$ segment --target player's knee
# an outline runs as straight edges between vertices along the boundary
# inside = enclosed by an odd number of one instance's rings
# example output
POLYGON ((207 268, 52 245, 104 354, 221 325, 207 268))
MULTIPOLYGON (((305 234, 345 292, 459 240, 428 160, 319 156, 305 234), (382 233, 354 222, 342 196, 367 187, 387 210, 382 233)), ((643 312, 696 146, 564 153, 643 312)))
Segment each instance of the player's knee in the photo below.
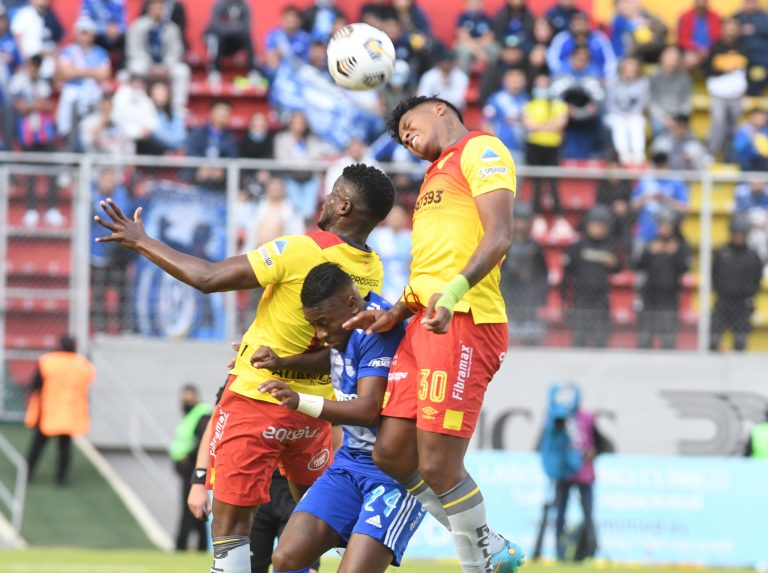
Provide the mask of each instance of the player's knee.
POLYGON ((419 472, 421 476, 434 492, 441 494, 451 489, 463 479, 465 474, 463 467, 453 468, 443 460, 436 456, 425 456, 419 459, 419 472))
POLYGON ((273 570, 278 571, 295 571, 301 569, 303 564, 299 562, 295 553, 296 552, 289 551, 283 548, 278 544, 272 554, 272 562, 273 570))

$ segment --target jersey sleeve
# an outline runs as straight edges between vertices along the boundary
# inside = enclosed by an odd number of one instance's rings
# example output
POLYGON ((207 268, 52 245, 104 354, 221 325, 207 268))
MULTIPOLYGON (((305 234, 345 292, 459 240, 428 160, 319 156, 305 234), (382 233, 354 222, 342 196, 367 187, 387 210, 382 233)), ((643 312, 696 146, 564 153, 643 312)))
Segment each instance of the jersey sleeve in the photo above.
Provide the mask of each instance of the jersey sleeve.
POLYGON ((314 250, 312 241, 305 236, 299 235, 281 237, 264 244, 246 254, 248 260, 260 285, 264 286, 288 281, 298 271, 305 269, 308 259, 314 250))
POLYGON ((461 162, 461 170, 468 184, 473 198, 499 189, 508 189, 514 194, 516 190, 516 176, 514 160, 506 146, 496 137, 488 135, 480 135, 469 140, 462 151, 461 162))
POLYGON ((386 333, 379 333, 368 336, 363 335, 359 348, 359 354, 358 379, 369 377, 380 377, 387 378, 393 358, 404 333, 403 325, 399 325, 386 333))

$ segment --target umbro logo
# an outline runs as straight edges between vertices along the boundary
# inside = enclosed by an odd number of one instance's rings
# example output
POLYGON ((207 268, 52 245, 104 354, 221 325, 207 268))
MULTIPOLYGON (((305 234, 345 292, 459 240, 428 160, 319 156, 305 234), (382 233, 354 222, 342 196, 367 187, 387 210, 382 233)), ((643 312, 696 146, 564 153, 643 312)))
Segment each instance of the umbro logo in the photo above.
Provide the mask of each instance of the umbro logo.
POLYGON ((439 411, 434 408, 430 406, 425 406, 427 407, 422 408, 422 411, 424 419, 433 420, 435 419, 435 415, 439 413, 439 411))
POLYGON ((368 524, 378 528, 382 528, 381 520, 379 515, 377 514, 367 519, 366 522, 368 524))

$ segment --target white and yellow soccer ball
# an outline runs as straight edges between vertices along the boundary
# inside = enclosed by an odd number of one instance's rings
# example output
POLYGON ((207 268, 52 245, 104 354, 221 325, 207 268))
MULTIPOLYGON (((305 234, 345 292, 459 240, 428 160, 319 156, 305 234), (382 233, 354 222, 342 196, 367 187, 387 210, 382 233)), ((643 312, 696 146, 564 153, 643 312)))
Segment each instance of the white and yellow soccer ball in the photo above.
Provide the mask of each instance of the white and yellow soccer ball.
POLYGON ((338 85, 351 90, 365 90, 380 87, 388 81, 392 73, 396 58, 394 45, 388 36, 379 29, 364 23, 354 23, 339 29, 330 39, 327 49, 327 60, 329 71, 333 79, 338 85))

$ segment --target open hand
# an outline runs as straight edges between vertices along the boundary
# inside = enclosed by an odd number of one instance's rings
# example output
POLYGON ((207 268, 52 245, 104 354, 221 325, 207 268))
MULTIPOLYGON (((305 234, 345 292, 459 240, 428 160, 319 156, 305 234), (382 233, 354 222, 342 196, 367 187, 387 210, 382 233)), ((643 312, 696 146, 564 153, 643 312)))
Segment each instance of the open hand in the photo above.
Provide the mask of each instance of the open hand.
POLYGON ((365 329, 367 334, 386 332, 390 330, 400 322, 391 312, 382 310, 365 310, 358 313, 352 318, 342 325, 346 330, 365 329))
POLYGON ((443 334, 447 333, 452 318, 452 314, 446 307, 437 307, 436 305, 442 295, 441 293, 435 293, 431 297, 427 308, 421 321, 426 330, 438 334, 443 334))
POLYGON ((140 206, 134 213, 133 220, 129 219, 115 203, 109 198, 105 201, 101 201, 100 206, 112 221, 108 221, 96 215, 94 220, 113 234, 96 238, 96 242, 117 242, 121 245, 132 250, 136 250, 142 240, 147 238, 142 218, 142 209, 140 206))
POLYGON ((259 386, 259 391, 270 394, 274 398, 279 401, 281 405, 293 410, 297 410, 299 403, 299 395, 288 387, 285 382, 276 380, 271 380, 259 386))

